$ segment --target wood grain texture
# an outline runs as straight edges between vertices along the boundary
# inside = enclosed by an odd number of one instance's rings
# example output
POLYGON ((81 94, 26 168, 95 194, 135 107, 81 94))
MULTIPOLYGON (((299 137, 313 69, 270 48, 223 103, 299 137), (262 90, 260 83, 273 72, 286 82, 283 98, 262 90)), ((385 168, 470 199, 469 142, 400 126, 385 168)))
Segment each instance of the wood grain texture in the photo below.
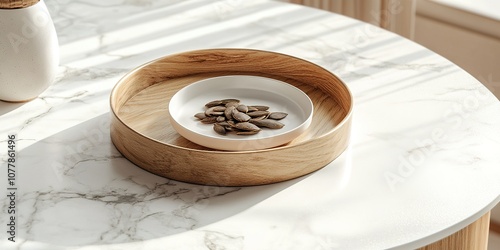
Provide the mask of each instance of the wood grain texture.
POLYGON ((347 87, 337 77, 321 67, 301 59, 277 53, 254 50, 238 49, 213 49, 209 50, 194 51, 168 56, 149 63, 133 71, 120 80, 113 90, 110 98, 112 111, 111 135, 113 143, 124 156, 137 165, 150 172, 172 179, 193 183, 226 186, 241 186, 265 184, 288 180, 310 173, 323 167, 341 154, 348 145, 351 125, 352 97, 347 87), (264 150, 231 152, 214 150, 197 145, 178 135, 169 123, 168 110, 169 99, 180 89, 198 80, 223 75, 252 75, 268 77, 286 82, 303 90, 312 99, 315 109, 311 126, 305 133, 286 145, 264 150))
POLYGON ((421 248, 418 250, 487 250, 488 246, 489 225, 490 221, 490 211, 476 221, 472 223, 466 227, 455 233, 441 240, 421 248))
POLYGON ((39 2, 39 0, 0 0, 0 9, 12 9, 25 8, 33 5, 39 2))

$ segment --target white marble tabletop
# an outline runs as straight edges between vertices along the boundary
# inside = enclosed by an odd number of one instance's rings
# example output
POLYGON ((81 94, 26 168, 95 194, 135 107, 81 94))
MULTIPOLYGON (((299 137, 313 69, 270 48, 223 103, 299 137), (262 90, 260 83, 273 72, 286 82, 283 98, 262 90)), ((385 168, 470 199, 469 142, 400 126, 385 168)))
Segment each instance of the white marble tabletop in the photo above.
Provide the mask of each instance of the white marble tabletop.
POLYGON ((7 159, 7 136, 16 135, 17 170, 16 233, 15 243, 8 240, 9 204, 6 164, 0 173, 0 191, 2 199, 0 249, 356 249, 417 248, 452 234, 480 217, 500 201, 500 102, 472 76, 442 57, 406 39, 367 24, 335 14, 281 2, 233 0, 220 1, 148 0, 46 0, 60 38, 61 64, 56 82, 37 99, 22 104, 0 103, 0 154, 4 163, 7 159), (319 171, 297 179, 277 184, 242 188, 201 186, 179 182, 156 176, 137 167, 121 156, 109 140, 109 97, 111 89, 126 72, 155 58, 183 51, 219 47, 255 48, 290 54, 316 63, 337 74, 351 88, 355 103, 351 145, 339 158, 319 171))

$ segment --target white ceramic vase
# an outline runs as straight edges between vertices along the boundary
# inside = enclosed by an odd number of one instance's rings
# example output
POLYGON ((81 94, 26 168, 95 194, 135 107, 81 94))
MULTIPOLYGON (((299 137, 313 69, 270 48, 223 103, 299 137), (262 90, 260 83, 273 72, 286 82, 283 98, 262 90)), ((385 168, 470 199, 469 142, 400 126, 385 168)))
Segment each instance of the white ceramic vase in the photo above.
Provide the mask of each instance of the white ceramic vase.
POLYGON ((53 83, 59 63, 59 49, 57 37, 54 25, 44 1, 42 0, 28 7, 11 9, 0 9, 0 100, 12 102, 22 102, 31 100, 37 97, 53 83))

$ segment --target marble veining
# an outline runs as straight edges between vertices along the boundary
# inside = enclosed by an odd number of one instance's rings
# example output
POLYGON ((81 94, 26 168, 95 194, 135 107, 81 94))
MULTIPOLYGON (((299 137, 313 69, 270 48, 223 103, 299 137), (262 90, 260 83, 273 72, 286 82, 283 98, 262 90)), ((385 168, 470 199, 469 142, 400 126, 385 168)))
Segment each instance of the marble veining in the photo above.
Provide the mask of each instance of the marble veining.
MULTIPOLYGON (((213 0, 126 0, 98 1, 45 0, 60 38, 61 63, 55 83, 35 100, 25 103, 0 103, 0 153, 2 169, 6 169, 7 134, 17 135, 17 235, 15 243, 7 240, 6 230, 0 230, 0 249, 310 249, 365 249, 414 248, 427 244, 424 239, 433 235, 440 237, 464 227, 470 218, 485 212, 500 200, 500 102, 475 79, 447 60, 420 46, 379 28, 331 13, 274 1, 213 0), (269 50, 288 54, 311 61, 337 74, 351 89, 355 103, 351 144, 344 154, 321 170, 297 179, 277 184, 243 188, 202 186, 169 180, 144 171, 125 159, 114 147, 109 136, 109 93, 118 80, 135 67, 162 56, 188 50, 219 47, 239 47, 269 50)), ((0 225, 6 225, 9 219, 6 212, 9 205, 6 172, 0 172, 0 225)))

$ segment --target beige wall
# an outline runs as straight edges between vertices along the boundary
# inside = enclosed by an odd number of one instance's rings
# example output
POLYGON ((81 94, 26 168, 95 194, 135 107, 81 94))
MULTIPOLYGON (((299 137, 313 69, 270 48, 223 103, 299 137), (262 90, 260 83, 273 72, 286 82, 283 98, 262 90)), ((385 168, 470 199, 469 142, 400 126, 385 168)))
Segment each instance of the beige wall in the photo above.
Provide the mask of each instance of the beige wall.
POLYGON ((277 0, 280 1, 284 1, 322 9, 338 13, 361 20, 386 29, 399 34, 410 39, 413 38, 415 17, 414 13, 417 0, 277 0))
POLYGON ((418 0, 417 5, 415 27, 414 41, 421 44, 445 57, 469 72, 487 87, 500 99, 500 20, 496 20, 446 6, 427 0, 418 0))

